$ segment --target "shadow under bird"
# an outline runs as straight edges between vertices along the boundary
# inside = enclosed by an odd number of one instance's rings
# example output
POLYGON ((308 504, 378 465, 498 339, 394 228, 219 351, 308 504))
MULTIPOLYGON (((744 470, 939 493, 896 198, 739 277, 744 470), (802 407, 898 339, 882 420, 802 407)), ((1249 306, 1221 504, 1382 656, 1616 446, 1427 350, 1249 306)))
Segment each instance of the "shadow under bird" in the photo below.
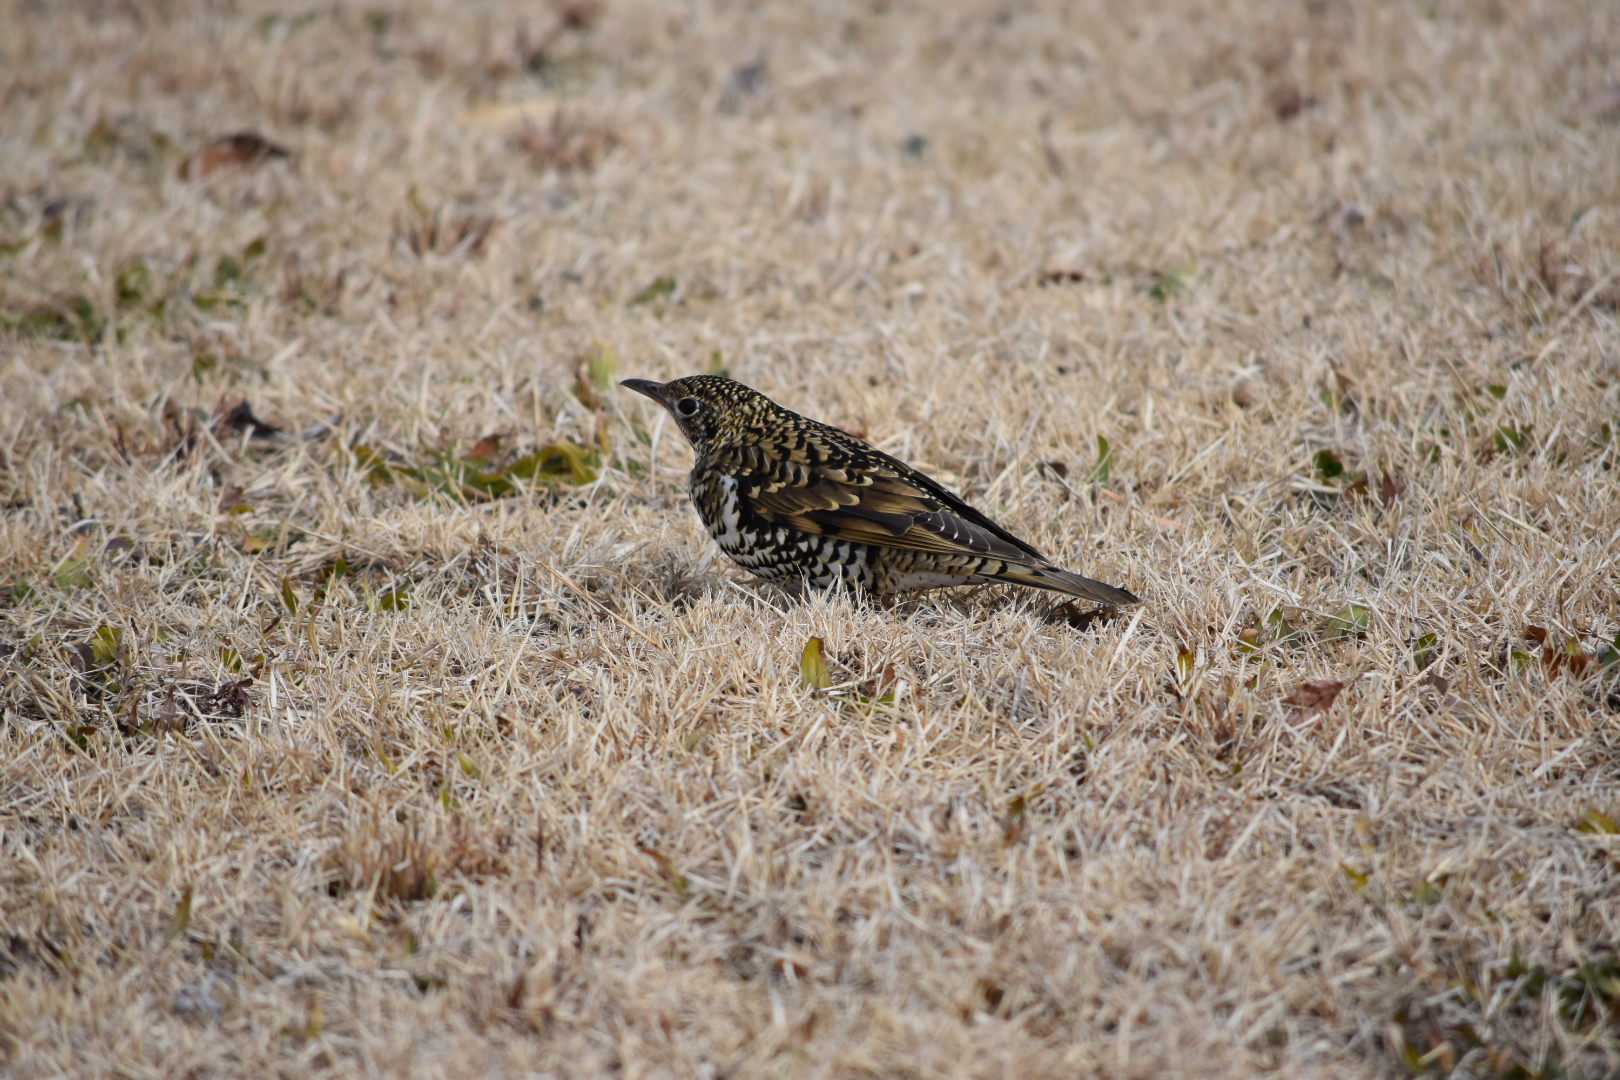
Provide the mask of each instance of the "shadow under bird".
POLYGON ((986 583, 1009 583, 1050 590, 1112 606, 1137 603, 1131 592, 1064 570, 931 478, 843 431, 792 412, 745 385, 724 377, 701 375, 665 382, 629 378, 620 384, 652 399, 669 412, 697 453, 689 483, 694 506, 707 529, 731 559, 760 578, 791 583, 797 579, 822 588, 840 585, 879 594, 934 587, 986 583))

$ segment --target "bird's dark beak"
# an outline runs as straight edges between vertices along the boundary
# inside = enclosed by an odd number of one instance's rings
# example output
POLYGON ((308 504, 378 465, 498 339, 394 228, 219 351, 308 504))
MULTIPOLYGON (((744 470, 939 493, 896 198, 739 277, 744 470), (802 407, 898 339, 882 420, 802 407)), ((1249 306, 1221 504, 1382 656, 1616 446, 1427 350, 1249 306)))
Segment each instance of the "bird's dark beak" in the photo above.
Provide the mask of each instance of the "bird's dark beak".
POLYGON ((665 384, 650 380, 642 379, 626 379, 621 381, 619 385, 646 396, 661 405, 665 404, 665 384))

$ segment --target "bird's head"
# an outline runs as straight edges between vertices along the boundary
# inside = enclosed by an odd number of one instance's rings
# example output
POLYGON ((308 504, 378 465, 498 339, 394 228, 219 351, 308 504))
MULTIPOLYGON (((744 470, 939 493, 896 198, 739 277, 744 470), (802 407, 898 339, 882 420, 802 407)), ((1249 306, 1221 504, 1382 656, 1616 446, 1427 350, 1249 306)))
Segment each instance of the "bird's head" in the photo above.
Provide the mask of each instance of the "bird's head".
POLYGON ((770 407, 769 399, 743 384, 721 376, 697 375, 662 383, 643 379, 625 379, 619 384, 649 397, 669 412, 693 447, 700 452, 709 444, 741 430, 753 418, 770 407))

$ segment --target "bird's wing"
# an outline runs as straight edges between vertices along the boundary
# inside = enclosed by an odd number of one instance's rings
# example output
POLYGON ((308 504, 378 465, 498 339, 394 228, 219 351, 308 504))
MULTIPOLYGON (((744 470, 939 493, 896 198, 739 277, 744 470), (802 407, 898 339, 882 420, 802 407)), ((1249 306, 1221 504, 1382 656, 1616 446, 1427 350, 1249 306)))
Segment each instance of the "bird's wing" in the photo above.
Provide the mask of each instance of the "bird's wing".
POLYGON ((876 546, 949 554, 983 555, 1019 563, 1046 562, 1039 552, 924 475, 869 448, 864 448, 870 462, 844 468, 824 467, 791 477, 799 483, 774 478, 744 490, 753 510, 762 517, 808 532, 876 546))

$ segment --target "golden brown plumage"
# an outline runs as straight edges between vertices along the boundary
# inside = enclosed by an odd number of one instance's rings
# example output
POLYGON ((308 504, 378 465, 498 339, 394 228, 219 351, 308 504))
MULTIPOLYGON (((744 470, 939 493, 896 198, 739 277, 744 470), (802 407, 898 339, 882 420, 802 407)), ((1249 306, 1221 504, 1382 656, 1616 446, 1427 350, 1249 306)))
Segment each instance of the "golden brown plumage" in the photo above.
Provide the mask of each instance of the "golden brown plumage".
POLYGON ((695 376, 663 383, 634 379, 621 383, 667 408, 697 452, 689 487, 698 514, 727 555, 753 573, 768 579, 801 579, 820 587, 842 584, 879 593, 968 583, 1005 582, 1052 590, 1114 606, 1138 602, 1132 593, 1065 571, 929 477, 843 431, 793 413, 743 384, 717 376, 695 376))

